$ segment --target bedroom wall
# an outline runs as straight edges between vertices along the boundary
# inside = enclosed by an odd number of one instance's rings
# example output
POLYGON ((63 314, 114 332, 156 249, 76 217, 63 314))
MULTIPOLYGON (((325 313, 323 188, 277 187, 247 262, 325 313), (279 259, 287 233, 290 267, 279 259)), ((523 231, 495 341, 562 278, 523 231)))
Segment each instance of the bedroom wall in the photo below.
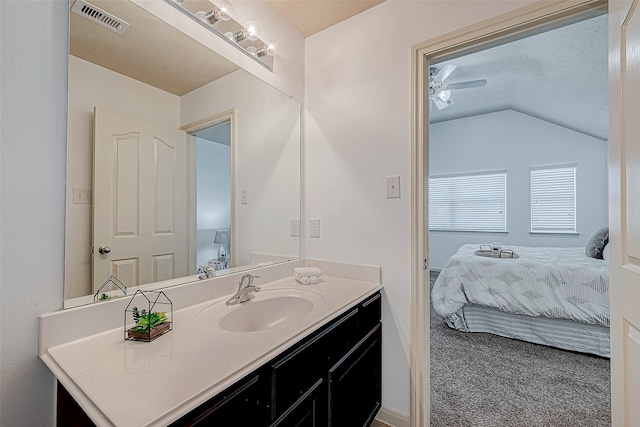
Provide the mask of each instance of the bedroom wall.
POLYGON ((409 377, 411 314, 411 72, 411 46, 533 3, 526 1, 404 1, 388 0, 363 13, 308 38, 306 42, 305 83, 306 178, 305 182, 306 218, 320 218, 321 238, 309 238, 306 231, 305 244, 308 257, 357 263, 381 265, 384 290, 383 317, 383 407, 402 414, 410 414, 409 377), (399 175, 401 180, 401 199, 385 198, 385 176, 399 175))
POLYGON ((511 110, 438 123, 430 125, 430 175, 497 170, 507 170, 507 233, 485 233, 431 232, 429 238, 429 268, 440 270, 460 246, 466 243, 488 243, 497 241, 507 245, 572 247, 584 246, 593 234, 608 223, 607 145, 605 141, 511 110), (577 236, 530 235, 530 167, 549 166, 576 163, 576 210, 577 236))

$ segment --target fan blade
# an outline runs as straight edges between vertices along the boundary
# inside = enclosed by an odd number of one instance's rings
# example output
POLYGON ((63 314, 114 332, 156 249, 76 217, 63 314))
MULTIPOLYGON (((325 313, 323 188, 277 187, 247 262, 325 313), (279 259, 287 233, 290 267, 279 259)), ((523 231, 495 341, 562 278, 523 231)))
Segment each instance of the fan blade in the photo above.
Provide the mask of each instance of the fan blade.
POLYGON ((443 81, 447 79, 450 74, 455 70, 456 66, 452 64, 446 64, 440 68, 433 78, 432 83, 435 85, 440 85, 444 82, 443 81))
POLYGON ((459 89, 472 88, 483 87, 487 84, 487 80, 483 79, 482 80, 466 81, 467 82, 454 83, 446 85, 446 89, 450 90, 459 89))

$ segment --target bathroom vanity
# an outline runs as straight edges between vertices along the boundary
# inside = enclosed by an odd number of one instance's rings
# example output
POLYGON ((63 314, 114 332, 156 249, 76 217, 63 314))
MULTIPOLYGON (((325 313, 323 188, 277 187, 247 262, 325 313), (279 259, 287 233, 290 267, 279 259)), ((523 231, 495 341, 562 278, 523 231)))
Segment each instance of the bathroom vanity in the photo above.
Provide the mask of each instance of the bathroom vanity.
MULTIPOLYGON (((378 271, 362 280, 324 274, 317 285, 301 285, 290 277, 260 284, 262 288, 252 300, 232 306, 224 305, 232 292, 211 300, 175 310, 173 331, 149 343, 124 341, 122 327, 62 343, 41 337, 40 356, 58 378, 58 425, 167 426, 224 425, 235 426, 369 426, 381 405, 381 297, 378 271)), ((217 284, 232 289, 234 277, 217 284)), ((44 335, 55 327, 51 324, 41 328, 44 335)), ((219 278, 209 280, 212 287, 219 278)))

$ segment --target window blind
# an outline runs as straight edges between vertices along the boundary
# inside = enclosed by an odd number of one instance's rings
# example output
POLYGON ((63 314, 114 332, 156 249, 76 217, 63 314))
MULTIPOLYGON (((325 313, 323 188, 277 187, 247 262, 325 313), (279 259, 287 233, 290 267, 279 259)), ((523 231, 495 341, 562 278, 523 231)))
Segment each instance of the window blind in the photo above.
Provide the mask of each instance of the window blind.
POLYGON ((576 167, 559 167, 554 168, 531 169, 531 232, 546 233, 576 233, 576 167))
POLYGON ((440 176, 431 177, 429 181, 429 226, 430 230, 459 231, 506 232, 506 172, 491 172, 486 173, 440 176))

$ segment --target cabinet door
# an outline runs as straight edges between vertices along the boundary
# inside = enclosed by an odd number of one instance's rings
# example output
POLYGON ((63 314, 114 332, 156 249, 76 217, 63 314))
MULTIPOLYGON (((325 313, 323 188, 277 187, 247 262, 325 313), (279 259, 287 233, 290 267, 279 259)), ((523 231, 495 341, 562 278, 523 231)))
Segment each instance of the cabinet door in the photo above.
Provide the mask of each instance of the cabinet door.
POLYGON ((273 389, 271 408, 272 419, 277 419, 283 414, 320 379, 326 376, 327 370, 339 360, 357 341, 355 335, 358 325, 358 310, 354 309, 309 340, 291 350, 271 364, 271 374, 273 389))
POLYGON ((328 427, 350 427, 369 426, 375 417, 381 405, 381 325, 379 324, 343 358, 329 370, 328 385, 328 427))
POLYGON ((238 386, 230 389, 199 407, 171 425, 172 426, 214 426, 218 427, 253 426, 267 425, 267 411, 263 388, 259 376, 255 376, 238 386))
MULTIPOLYGON (((284 414, 273 423, 270 427, 320 427, 325 425, 323 418, 324 410, 326 407, 323 403, 322 397, 327 395, 322 391, 327 389, 323 385, 323 380, 318 380, 310 390, 306 393, 284 414)), ((323 399, 326 401, 326 397, 323 399)))

